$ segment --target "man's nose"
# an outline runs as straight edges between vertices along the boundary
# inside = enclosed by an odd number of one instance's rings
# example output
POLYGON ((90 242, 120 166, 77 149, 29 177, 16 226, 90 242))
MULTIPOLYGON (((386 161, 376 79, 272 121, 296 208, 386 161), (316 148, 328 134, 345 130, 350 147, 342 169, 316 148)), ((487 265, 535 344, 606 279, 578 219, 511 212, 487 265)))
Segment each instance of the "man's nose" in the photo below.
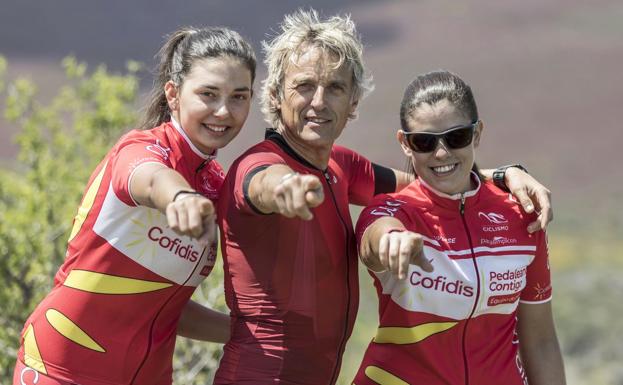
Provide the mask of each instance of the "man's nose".
POLYGON ((311 103, 311 106, 315 108, 321 108, 325 106, 325 89, 322 85, 318 85, 315 90, 311 103))

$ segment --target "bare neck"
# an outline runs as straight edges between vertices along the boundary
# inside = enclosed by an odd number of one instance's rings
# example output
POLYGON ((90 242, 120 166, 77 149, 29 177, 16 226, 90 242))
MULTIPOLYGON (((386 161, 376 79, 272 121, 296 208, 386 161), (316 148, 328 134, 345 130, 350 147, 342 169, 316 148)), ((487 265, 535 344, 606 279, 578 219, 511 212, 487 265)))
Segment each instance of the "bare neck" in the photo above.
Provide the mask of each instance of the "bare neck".
POLYGON ((282 136, 291 149, 304 159, 315 167, 321 170, 325 170, 327 168, 331 154, 333 143, 325 145, 317 145, 305 141, 299 137, 296 136, 289 133, 289 131, 280 127, 276 129, 282 136))

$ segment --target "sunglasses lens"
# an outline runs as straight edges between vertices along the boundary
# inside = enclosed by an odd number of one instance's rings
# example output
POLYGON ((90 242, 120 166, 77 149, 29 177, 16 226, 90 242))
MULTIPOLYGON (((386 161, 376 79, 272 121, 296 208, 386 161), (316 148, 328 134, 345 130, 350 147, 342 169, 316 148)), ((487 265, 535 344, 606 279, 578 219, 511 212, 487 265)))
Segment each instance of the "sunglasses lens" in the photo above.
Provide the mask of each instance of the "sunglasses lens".
POLYGON ((437 147, 438 137, 434 135, 422 133, 415 133, 407 136, 409 145, 411 149, 417 152, 431 152, 437 147))
POLYGON ((475 125, 473 124, 468 126, 455 128, 440 134, 426 133, 412 133, 410 132, 406 133, 406 138, 409 146, 414 152, 426 153, 434 151, 438 144, 439 139, 442 138, 449 149, 458 149, 463 148, 472 143, 475 125))
POLYGON ((448 147, 455 149, 463 148, 467 146, 472 142, 473 134, 473 130, 472 126, 468 126, 470 127, 465 127, 456 129, 446 133, 444 139, 448 147))

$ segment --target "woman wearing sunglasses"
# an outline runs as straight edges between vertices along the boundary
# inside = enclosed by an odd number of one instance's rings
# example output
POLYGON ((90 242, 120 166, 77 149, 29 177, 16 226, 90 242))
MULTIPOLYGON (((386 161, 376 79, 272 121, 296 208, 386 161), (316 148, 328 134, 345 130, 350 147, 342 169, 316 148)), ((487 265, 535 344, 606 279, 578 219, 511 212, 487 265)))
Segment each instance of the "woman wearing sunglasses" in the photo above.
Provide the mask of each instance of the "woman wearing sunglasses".
POLYGON ((379 297, 380 326, 367 350, 354 382, 358 385, 387 384, 455 384, 556 385, 565 383, 563 364, 552 317, 550 277, 545 233, 541 231, 530 234, 525 228, 536 214, 526 214, 515 200, 482 178, 473 159, 484 129, 470 87, 457 76, 447 71, 437 71, 418 76, 407 88, 401 106, 401 126, 397 139, 418 178, 400 193, 378 196, 361 214, 357 227, 360 255, 372 275, 379 297))

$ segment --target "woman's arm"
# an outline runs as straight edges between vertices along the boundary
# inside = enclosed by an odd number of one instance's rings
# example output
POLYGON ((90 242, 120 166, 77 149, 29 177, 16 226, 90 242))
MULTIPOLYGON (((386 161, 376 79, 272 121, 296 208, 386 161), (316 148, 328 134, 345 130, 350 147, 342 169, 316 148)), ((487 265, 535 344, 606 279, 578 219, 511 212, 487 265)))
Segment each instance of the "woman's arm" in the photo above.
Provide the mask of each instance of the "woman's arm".
POLYGON ((377 271, 389 270, 400 279, 406 278, 409 264, 416 264, 426 271, 433 271, 432 266, 422 253, 423 239, 419 234, 406 230, 403 224, 397 219, 393 217, 381 217, 375 221, 369 226, 365 230, 360 243, 360 257, 362 261, 367 267, 373 271, 377 271))
POLYGON ((220 343, 226 343, 230 337, 230 317, 226 314, 221 313, 210 309, 194 301, 189 301, 185 307, 179 320, 177 334, 184 337, 199 340, 220 343))
POLYGON ((563 362, 553 320, 551 302, 540 304, 530 304, 520 303, 518 311, 518 332, 521 356, 528 378, 530 385, 566 385, 563 362))
POLYGON ((194 237, 205 243, 211 242, 216 235, 215 210, 211 201, 193 190, 181 174, 174 170, 158 163, 146 163, 138 167, 134 172, 129 182, 129 188, 131 196, 138 204, 158 209, 166 215, 169 226, 179 234, 194 237))

